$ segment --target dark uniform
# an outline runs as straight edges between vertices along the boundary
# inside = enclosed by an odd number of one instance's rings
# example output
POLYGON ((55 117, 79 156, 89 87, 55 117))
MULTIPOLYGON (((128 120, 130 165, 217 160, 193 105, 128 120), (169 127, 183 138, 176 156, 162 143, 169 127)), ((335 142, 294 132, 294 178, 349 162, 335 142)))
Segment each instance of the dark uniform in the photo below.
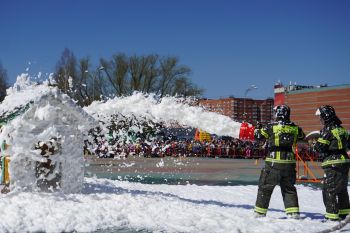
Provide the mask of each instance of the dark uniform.
POLYGON ((296 177, 296 163, 294 150, 297 140, 302 140, 305 136, 301 128, 290 121, 290 108, 285 105, 279 105, 274 108, 275 122, 267 125, 268 126, 256 130, 255 136, 258 140, 263 139, 267 140, 268 144, 268 153, 265 161, 265 165, 261 172, 259 183, 257 198, 255 206, 255 213, 259 216, 265 216, 267 212, 272 193, 276 185, 280 186, 285 207, 286 215, 298 218, 299 216, 299 208, 297 192, 295 187, 296 177))
POLYGON ((340 125, 342 123, 336 115, 333 106, 326 105, 319 107, 316 113, 325 127, 320 131, 320 136, 315 145, 314 148, 323 158, 322 167, 324 171, 323 192, 323 200, 326 210, 325 218, 332 220, 339 220, 339 218, 345 218, 346 215, 350 213, 349 197, 347 188, 348 182, 348 177, 350 161, 347 155, 347 151, 350 147, 349 136, 348 132, 340 125))

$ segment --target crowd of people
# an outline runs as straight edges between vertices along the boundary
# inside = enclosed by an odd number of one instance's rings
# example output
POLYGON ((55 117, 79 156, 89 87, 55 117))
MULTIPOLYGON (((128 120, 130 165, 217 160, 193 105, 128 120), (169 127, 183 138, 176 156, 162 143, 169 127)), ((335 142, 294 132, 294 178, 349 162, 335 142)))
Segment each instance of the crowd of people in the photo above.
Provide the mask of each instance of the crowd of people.
POLYGON ((134 143, 117 143, 112 145, 106 140, 101 140, 93 150, 96 155, 101 158, 107 158, 135 156, 150 157, 163 157, 167 156, 178 157, 208 157, 231 158, 242 158, 246 159, 257 158, 263 158, 265 154, 265 149, 264 144, 261 144, 255 141, 245 141, 233 138, 227 138, 225 139, 213 139, 209 141, 201 141, 186 139, 155 140, 149 142, 139 140, 134 143))
MULTIPOLYGON (((131 142, 127 143, 123 142, 116 142, 112 143, 106 139, 102 139, 97 142, 94 148, 89 149, 89 153, 94 154, 100 158, 125 158, 129 156, 134 156, 150 158, 153 157, 163 157, 167 156, 176 157, 197 157, 220 158, 245 159, 265 159, 267 151, 267 146, 264 142, 256 141, 242 140, 235 138, 225 137, 223 138, 215 138, 209 141, 200 141, 192 139, 180 139, 174 138, 166 140, 159 139, 150 141, 142 140, 136 140, 136 142, 131 142)), ((312 150, 312 142, 309 143, 299 143, 299 154, 303 160, 319 160, 320 158, 316 152, 312 150)))

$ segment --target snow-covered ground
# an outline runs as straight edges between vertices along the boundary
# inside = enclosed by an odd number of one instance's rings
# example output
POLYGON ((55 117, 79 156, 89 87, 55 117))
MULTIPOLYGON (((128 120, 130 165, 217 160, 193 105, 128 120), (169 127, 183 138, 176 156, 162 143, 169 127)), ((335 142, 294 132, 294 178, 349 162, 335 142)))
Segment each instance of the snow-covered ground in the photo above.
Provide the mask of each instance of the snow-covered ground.
POLYGON ((93 178, 85 178, 83 193, 77 194, 14 192, 0 195, 0 232, 90 232, 109 228, 143 232, 261 232, 317 232, 332 227, 335 223, 322 223, 324 210, 321 194, 321 190, 301 185, 297 186, 303 220, 286 219, 280 189, 276 188, 273 194, 267 218, 254 218, 253 211, 257 190, 257 186, 227 186, 165 185, 144 184, 93 178))

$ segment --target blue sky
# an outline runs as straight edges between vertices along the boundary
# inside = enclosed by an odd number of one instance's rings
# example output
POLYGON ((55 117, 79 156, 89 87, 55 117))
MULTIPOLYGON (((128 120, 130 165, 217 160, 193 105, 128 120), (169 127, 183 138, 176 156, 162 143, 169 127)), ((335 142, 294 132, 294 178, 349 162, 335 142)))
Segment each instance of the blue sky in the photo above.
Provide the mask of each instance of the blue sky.
POLYGON ((192 70, 191 78, 194 83, 205 89, 204 96, 208 98, 217 98, 230 96, 243 97, 246 90, 253 83, 258 89, 248 92, 247 97, 258 98, 266 98, 273 95, 273 84, 279 80, 286 84, 290 82, 307 85, 317 85, 322 84, 335 85, 350 84, 350 1, 344 0, 325 1, 321 0, 205 0, 83 0, 31 0, 3 0, 0 4, 0 62, 7 69, 11 84, 15 81, 17 75, 25 71, 29 65, 29 73, 35 74, 40 71, 44 74, 54 72, 55 64, 59 59, 64 48, 70 48, 78 58, 89 56, 96 64, 99 58, 110 58, 113 54, 121 52, 130 55, 146 55, 154 53, 164 56, 178 56, 181 64, 189 66, 192 70))

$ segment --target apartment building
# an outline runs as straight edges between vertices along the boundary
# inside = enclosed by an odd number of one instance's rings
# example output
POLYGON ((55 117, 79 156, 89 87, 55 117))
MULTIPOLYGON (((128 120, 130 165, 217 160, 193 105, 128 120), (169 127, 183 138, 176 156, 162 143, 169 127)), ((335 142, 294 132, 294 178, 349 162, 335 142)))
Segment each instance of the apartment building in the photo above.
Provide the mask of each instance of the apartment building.
POLYGON ((258 100, 249 98, 242 98, 228 97, 230 98, 214 99, 203 99, 199 100, 199 105, 202 106, 208 110, 214 112, 227 116, 238 122, 246 121, 252 124, 256 124, 258 122, 265 124, 271 122, 273 113, 274 99, 270 98, 262 100, 258 100))

